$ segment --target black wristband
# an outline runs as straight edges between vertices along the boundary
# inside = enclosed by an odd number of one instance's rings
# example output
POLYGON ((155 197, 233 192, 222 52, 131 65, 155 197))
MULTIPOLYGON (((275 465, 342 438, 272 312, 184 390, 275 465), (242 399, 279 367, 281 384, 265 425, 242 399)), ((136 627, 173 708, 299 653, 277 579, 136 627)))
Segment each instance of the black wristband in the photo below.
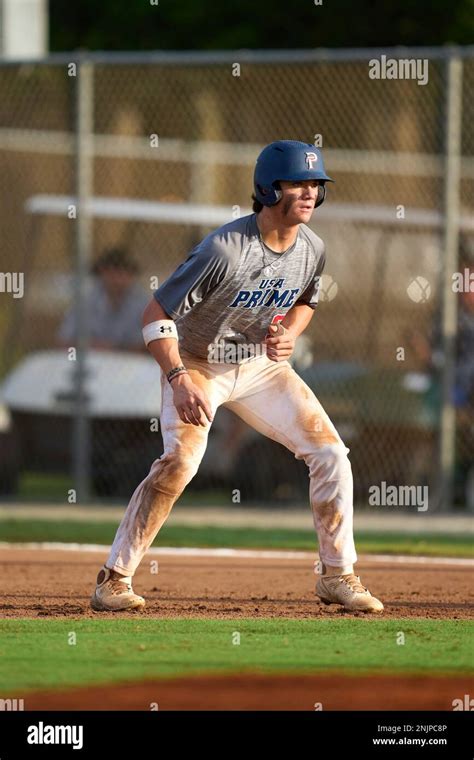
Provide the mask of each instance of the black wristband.
POLYGON ((183 365, 181 365, 174 368, 167 373, 167 378, 170 383, 172 379, 179 374, 186 373, 187 373, 187 368, 183 365))

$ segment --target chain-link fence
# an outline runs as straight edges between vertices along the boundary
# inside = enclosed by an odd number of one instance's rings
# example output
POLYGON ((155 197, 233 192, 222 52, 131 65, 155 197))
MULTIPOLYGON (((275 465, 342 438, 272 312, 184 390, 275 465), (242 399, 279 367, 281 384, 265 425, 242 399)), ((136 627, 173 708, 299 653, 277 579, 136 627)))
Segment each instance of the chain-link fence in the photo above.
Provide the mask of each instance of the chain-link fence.
MULTIPOLYGON (((470 49, 369 51, 254 53, 58 56, 43 62, 0 65, 0 217, 2 225, 2 283, 0 319, 2 419, 0 481, 2 495, 29 498, 127 498, 161 452, 159 369, 142 345, 139 314, 152 293, 207 231, 250 211, 253 168, 259 149, 276 138, 301 139, 323 147, 327 172, 337 180, 310 224, 326 242, 327 258, 320 305, 296 353, 293 365, 320 399, 351 450, 357 503, 370 505, 370 488, 377 484, 431 487, 433 509, 474 503, 473 437, 474 273, 472 199, 474 178, 473 109, 474 52, 470 49), (84 334, 88 308, 94 296, 120 308, 127 297, 128 331, 117 335, 84 334), (105 254, 127 262, 109 281, 91 266, 105 254)), ((228 504, 237 488, 242 502, 305 501, 309 484, 305 466, 277 444, 260 437, 222 408, 216 417, 204 462, 187 492, 228 504)))

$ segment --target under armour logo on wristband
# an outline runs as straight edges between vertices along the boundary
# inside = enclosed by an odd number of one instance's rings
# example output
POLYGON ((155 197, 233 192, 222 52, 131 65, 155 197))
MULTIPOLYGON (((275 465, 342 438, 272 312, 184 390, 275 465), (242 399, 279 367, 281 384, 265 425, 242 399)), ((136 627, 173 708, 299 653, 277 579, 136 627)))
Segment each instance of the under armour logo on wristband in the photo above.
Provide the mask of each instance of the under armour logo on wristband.
POLYGON ((145 344, 148 346, 150 342, 164 338, 173 338, 178 340, 178 335, 174 321, 167 319, 169 320, 157 320, 144 326, 142 330, 142 333, 145 344))

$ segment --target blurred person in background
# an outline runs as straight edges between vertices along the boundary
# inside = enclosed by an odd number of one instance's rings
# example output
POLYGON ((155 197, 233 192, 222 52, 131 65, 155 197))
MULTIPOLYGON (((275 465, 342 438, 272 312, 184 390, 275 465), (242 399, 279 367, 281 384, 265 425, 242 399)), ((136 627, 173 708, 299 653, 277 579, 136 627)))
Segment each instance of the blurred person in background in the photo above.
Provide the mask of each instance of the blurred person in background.
MULTIPOLYGON (((455 286, 455 279, 462 279, 462 287, 456 288, 458 300, 457 325, 455 344, 455 377, 452 392, 452 400, 456 408, 457 424, 456 465, 456 498, 463 503, 467 502, 469 509, 474 509, 474 313, 474 238, 461 235, 459 249, 459 264, 458 271, 453 278, 453 290, 455 286)), ((431 382, 427 394, 427 402, 434 404, 438 410, 441 404, 441 378, 444 365, 444 356, 441 320, 441 313, 437 313, 431 333, 428 337, 419 331, 412 331, 409 337, 410 343, 425 372, 430 376, 431 382)))
MULTIPOLYGON (((93 265, 91 272, 95 279, 86 295, 86 317, 88 327, 89 347, 94 349, 132 351, 146 353, 141 332, 141 320, 143 311, 149 301, 149 296, 137 281, 139 269, 137 263, 125 249, 113 248, 105 251, 93 265)), ((73 307, 65 316, 57 334, 57 342, 61 347, 73 346, 77 338, 76 315, 73 307)))
MULTIPOLYGON (((472 405, 474 400, 474 239, 470 240, 465 236, 461 236, 459 256, 459 270, 458 274, 462 275, 464 285, 458 291, 458 307, 455 352, 456 359, 455 382, 453 390, 453 399, 456 406, 460 407, 472 405)), ((416 330, 411 333, 410 340, 412 346, 425 371, 435 374, 444 367, 444 355, 442 341, 441 314, 437 314, 429 337, 416 330)))

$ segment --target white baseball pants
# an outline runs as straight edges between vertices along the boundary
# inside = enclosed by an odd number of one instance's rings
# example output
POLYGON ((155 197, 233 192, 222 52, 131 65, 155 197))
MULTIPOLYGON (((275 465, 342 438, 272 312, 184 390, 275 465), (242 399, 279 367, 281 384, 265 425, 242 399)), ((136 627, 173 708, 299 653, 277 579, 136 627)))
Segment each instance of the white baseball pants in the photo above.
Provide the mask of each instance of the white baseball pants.
MULTIPOLYGON (((265 354, 238 364, 211 364, 180 349, 180 353, 194 383, 204 390, 214 413, 220 405, 226 406, 259 432, 282 444, 307 464, 309 472, 309 494, 315 528, 319 539, 319 557, 324 564, 342 568, 354 564, 357 559, 353 537, 353 482, 350 462, 347 456, 349 452, 315 395, 286 361, 273 362, 265 354)), ((117 533, 105 566, 123 574, 132 576, 170 513, 174 503, 197 472, 206 448, 210 422, 205 427, 182 423, 174 406, 172 388, 161 371, 162 402, 161 427, 164 444, 164 454, 154 461, 148 475, 134 491, 117 533)))

